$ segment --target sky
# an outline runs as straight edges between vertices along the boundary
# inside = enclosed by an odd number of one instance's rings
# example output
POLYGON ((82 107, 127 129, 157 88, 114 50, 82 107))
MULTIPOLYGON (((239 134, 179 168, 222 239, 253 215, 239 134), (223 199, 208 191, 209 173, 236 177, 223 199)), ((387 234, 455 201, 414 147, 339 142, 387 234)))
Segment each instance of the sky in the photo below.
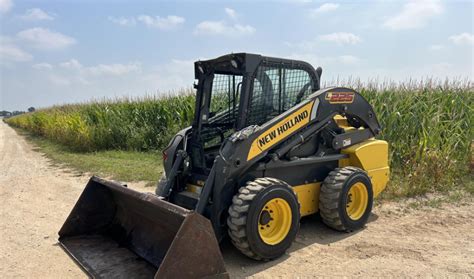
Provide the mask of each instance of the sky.
POLYGON ((323 68, 322 82, 329 84, 337 79, 359 78, 363 81, 374 79, 400 81, 430 77, 438 79, 453 78, 474 79, 474 36, 474 1, 421 0, 417 1, 318 1, 304 0, 270 1, 111 1, 73 0, 35 1, 0 0, 0 110, 25 110, 29 107, 45 107, 57 104, 83 102, 96 99, 166 94, 181 88, 190 88, 194 82, 193 61, 201 59, 209 59, 233 52, 248 52, 271 56, 304 60, 323 68))

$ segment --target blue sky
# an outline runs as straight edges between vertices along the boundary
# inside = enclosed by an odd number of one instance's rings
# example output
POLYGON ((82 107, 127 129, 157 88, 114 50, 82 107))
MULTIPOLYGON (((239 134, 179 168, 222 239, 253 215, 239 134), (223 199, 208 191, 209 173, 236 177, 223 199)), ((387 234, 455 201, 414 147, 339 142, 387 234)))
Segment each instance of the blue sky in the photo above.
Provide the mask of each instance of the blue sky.
POLYGON ((473 23, 474 5, 472 1, 445 1, 433 0, 411 1, 312 1, 308 0, 268 1, 68 1, 34 1, 0 0, 0 110, 24 110, 30 106, 41 107, 59 104, 122 96, 138 96, 163 93, 169 90, 192 86, 193 80, 193 60, 211 58, 230 52, 251 52, 265 55, 305 60, 323 68, 323 81, 330 83, 337 78, 343 79, 358 77, 364 81, 370 79, 402 81, 411 78, 473 78, 473 58, 474 46, 473 23))

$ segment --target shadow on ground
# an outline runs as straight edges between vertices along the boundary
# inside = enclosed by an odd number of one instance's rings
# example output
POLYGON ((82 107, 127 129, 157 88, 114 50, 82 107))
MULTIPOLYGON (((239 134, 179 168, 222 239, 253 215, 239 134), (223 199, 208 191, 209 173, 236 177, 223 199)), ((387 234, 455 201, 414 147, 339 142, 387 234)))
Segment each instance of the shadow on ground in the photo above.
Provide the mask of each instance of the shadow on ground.
MULTIPOLYGON (((227 270, 232 278, 248 277, 261 272, 278 264, 286 260, 291 256, 290 254, 303 248, 310 246, 314 244, 327 245, 349 238, 363 231, 364 229, 348 233, 344 232, 339 232, 329 228, 323 224, 319 215, 313 216, 309 216, 302 219, 299 232, 295 240, 289 250, 281 257, 275 260, 267 262, 256 261, 249 258, 240 253, 232 244, 229 240, 226 240, 221 247, 227 270)), ((378 219, 378 215, 372 213, 368 221, 368 223, 372 222, 378 219)))

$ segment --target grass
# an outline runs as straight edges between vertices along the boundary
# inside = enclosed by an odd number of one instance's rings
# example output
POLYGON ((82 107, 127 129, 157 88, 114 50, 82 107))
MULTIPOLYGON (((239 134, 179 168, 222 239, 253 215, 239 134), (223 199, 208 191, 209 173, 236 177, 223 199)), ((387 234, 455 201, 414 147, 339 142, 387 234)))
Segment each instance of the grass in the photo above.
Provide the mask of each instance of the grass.
POLYGON ((84 173, 106 177, 115 180, 127 182, 144 181, 147 186, 155 185, 157 180, 159 179, 163 171, 161 154, 157 152, 149 152, 110 150, 90 152, 78 152, 44 138, 32 135, 27 132, 17 130, 21 135, 25 136, 27 140, 37 146, 38 150, 43 153, 57 165, 71 168, 81 174, 84 173))
MULTIPOLYGON (((331 85, 341 85, 356 89, 372 104, 383 129, 379 138, 389 141, 390 147, 391 182, 383 194, 384 198, 392 198, 421 195, 432 192, 445 192, 462 188, 472 195, 472 147, 474 131, 474 84, 469 80, 436 80, 428 79, 421 81, 411 81, 400 83, 373 81, 362 83, 358 80, 334 81, 331 85)), ((51 153, 52 158, 84 171, 96 170, 128 180, 155 180, 159 177, 161 157, 157 154, 177 131, 191 123, 194 109, 194 97, 191 90, 181 90, 160 98, 151 96, 135 99, 123 99, 94 101, 87 103, 51 107, 7 119, 9 124, 27 131, 32 134, 48 140, 48 144, 43 142, 45 153, 51 153), (52 147, 57 143, 62 147, 52 147)))
POLYGON ((461 205, 472 201, 472 195, 467 195, 467 192, 462 189, 457 189, 459 190, 454 190, 444 194, 445 195, 436 195, 425 197, 421 199, 408 200, 406 205, 406 209, 434 208, 441 208, 445 204, 456 204, 461 205))

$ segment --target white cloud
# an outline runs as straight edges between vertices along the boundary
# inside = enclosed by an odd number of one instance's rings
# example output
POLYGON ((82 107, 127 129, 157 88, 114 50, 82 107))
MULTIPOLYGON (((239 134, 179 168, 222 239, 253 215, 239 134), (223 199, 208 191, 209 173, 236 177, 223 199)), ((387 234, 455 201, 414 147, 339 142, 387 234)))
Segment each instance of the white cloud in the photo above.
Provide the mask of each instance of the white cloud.
POLYGON ((311 52, 315 50, 318 50, 321 45, 321 41, 334 42, 340 45, 349 44, 358 44, 363 40, 358 36, 351 33, 342 32, 338 32, 324 35, 319 35, 316 39, 299 42, 300 43, 287 42, 283 43, 287 46, 291 48, 297 48, 302 50, 311 52))
POLYGON ((242 24, 237 21, 237 19, 239 16, 236 11, 230 8, 225 8, 225 12, 234 22, 224 21, 226 20, 217 21, 205 20, 196 25, 194 32, 195 35, 220 35, 230 37, 237 37, 245 35, 250 35, 256 32, 256 30, 253 26, 246 24, 242 24))
POLYGON ((230 18, 235 19, 238 17, 238 16, 235 10, 230 8, 225 8, 225 12, 230 18))
POLYGON ((3 44, 10 44, 14 42, 14 41, 11 37, 5 36, 0 35, 0 45, 3 44))
POLYGON ((451 41, 455 44, 458 45, 473 45, 474 43, 474 34, 468 33, 467 32, 456 35, 450 36, 449 39, 451 41))
POLYGON ((18 32, 17 35, 18 38, 25 41, 29 43, 34 47, 40 49, 44 49, 48 50, 59 49, 65 48, 72 45, 76 43, 76 40, 73 38, 60 33, 43 28, 39 27, 29 29, 18 32))
POLYGON ((318 14, 323 13, 330 12, 334 11, 338 9, 340 5, 335 3, 325 3, 318 7, 318 8, 313 10, 313 14, 318 14))
POLYGON ((216 35, 235 36, 250 35, 255 33, 256 29, 250 25, 246 25, 236 24, 230 25, 222 21, 203 21, 196 26, 194 33, 196 35, 216 35))
POLYGON ((42 63, 33 65, 33 68, 40 70, 49 70, 47 77, 50 82, 54 85, 60 86, 79 85, 87 85, 99 80, 103 83, 105 78, 114 78, 121 77, 125 78, 129 74, 141 72, 141 64, 137 62, 122 64, 118 63, 114 64, 101 64, 89 66, 82 65, 77 59, 72 58, 73 59, 60 63, 55 66, 47 63, 42 63))
POLYGON ((49 14, 38 8, 34 8, 26 11, 24 15, 20 16, 23 20, 33 21, 46 20, 53 20, 54 18, 53 16, 49 14))
POLYGON ((123 26, 133 26, 137 23, 136 22, 135 18, 131 17, 127 18, 128 17, 120 17, 116 18, 116 17, 109 16, 108 19, 110 21, 116 24, 123 26))
POLYGON ((88 73, 89 73, 95 76, 108 75, 115 76, 119 76, 134 72, 139 72, 141 69, 141 65, 138 63, 131 63, 127 64, 100 64, 96 66, 90 67, 87 68, 88 73))
POLYGON ((444 45, 436 44, 429 46, 429 49, 433 51, 436 51, 444 49, 445 47, 444 45))
POLYGON ((13 4, 14 3, 10 0, 0 0, 0 13, 6 13, 12 8, 13 4))
POLYGON ((61 67, 67 69, 72 69, 79 70, 83 68, 82 64, 77 60, 75 59, 70 59, 69 61, 63 62, 58 65, 61 67))
POLYGON ((47 63, 40 63, 32 65, 33 68, 39 70, 49 70, 53 69, 53 66, 51 64, 47 63))
POLYGON ((169 30, 174 28, 184 23, 185 19, 182 17, 171 15, 164 17, 157 16, 153 17, 148 15, 141 15, 137 17, 137 20, 143 23, 149 27, 156 28, 162 30, 169 30))
POLYGON ((362 40, 360 37, 352 33, 340 32, 335 32, 337 33, 333 33, 319 36, 319 40, 324 41, 330 42, 334 42, 338 44, 356 44, 361 42, 362 40))
POLYGON ((349 65, 355 65, 363 61, 359 57, 351 55, 331 56, 320 56, 312 52, 297 52, 299 53, 294 53, 288 56, 292 59, 300 60, 308 62, 315 67, 318 66, 323 66, 323 70, 325 66, 338 67, 342 64, 349 65))
POLYGON ((3 41, 0 45, 0 61, 5 61, 22 62, 29 61, 33 59, 32 55, 13 45, 8 44, 4 44, 3 41))
POLYGON ((117 64, 101 64, 93 66, 84 66, 76 59, 71 59, 65 62, 59 63, 59 67, 70 70, 74 70, 79 71, 82 75, 87 76, 118 76, 123 75, 134 72, 141 72, 141 63, 136 62, 125 64, 115 63, 117 64))
POLYGON ((0 35, 0 64, 7 64, 10 62, 22 62, 29 61, 33 59, 33 56, 29 53, 25 51, 18 47, 14 44, 15 42, 12 38, 0 35))
POLYGON ((408 2, 404 5, 401 12, 389 18, 384 22, 383 26, 390 29, 395 30, 412 29, 424 27, 428 22, 432 18, 437 15, 441 14, 443 11, 443 7, 439 0, 417 0, 408 2))
POLYGON ((142 23, 148 27, 152 28, 156 28, 162 30, 171 30, 181 25, 185 22, 185 19, 182 17, 171 15, 165 17, 145 15, 140 15, 136 17, 118 17, 108 16, 108 20, 116 24, 123 26, 134 26, 138 23, 142 23))

